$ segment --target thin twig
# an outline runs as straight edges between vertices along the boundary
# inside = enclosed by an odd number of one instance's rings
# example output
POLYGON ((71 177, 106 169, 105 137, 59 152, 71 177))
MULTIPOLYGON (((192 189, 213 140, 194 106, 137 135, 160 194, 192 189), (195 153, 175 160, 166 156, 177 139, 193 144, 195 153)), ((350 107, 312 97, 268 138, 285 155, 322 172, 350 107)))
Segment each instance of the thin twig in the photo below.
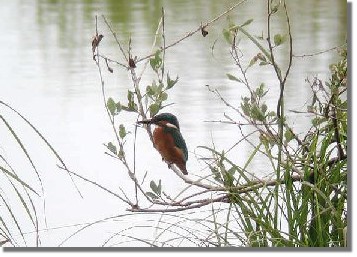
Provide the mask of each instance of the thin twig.
POLYGON ((116 196, 118 198, 122 201, 130 205, 130 206, 134 206, 134 204, 130 201, 128 199, 124 199, 124 198, 108 189, 101 185, 96 182, 90 180, 72 171, 71 171, 66 167, 61 166, 57 165, 60 169, 64 170, 69 173, 79 178, 96 186, 110 194, 116 196))
POLYGON ((116 41, 117 45, 118 45, 121 52, 123 56, 126 61, 126 63, 129 63, 129 59, 126 54, 115 32, 113 31, 111 26, 104 15, 102 15, 102 17, 107 26, 110 30, 113 36, 116 41))
POLYGON ((306 54, 293 54, 293 57, 296 58, 300 58, 311 57, 323 54, 338 49, 345 47, 347 44, 348 43, 343 43, 345 44, 342 44, 338 46, 332 47, 325 50, 322 50, 314 53, 306 54))
POLYGON ((152 208, 146 209, 141 208, 127 209, 128 211, 135 212, 148 212, 152 213, 159 212, 163 213, 172 212, 176 212, 183 211, 191 209, 200 208, 206 205, 217 202, 227 202, 227 196, 221 196, 221 197, 214 199, 207 199, 192 205, 175 208, 170 208, 156 209, 152 208))
MULTIPOLYGON (((163 48, 164 47, 160 48, 160 51, 163 51, 168 49, 178 44, 198 32, 201 32, 202 27, 207 27, 221 18, 226 15, 233 10, 248 0, 243 0, 239 2, 232 6, 228 9, 213 19, 204 24, 200 24, 200 26, 172 43, 167 45, 163 48)), ((153 57, 155 54, 156 53, 152 53, 144 57, 138 59, 137 62, 140 62, 146 59, 153 57)))

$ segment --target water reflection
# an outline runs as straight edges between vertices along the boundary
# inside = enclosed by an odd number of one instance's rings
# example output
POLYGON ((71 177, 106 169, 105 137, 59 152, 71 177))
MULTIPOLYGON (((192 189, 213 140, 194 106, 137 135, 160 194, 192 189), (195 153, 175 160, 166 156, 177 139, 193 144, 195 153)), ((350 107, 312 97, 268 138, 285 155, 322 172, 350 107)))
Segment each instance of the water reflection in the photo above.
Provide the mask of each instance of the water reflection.
MULTIPOLYGON (((0 38, 4 53, 0 81, 2 89, 2 100, 9 102, 38 126, 63 156, 64 160, 76 171, 116 191, 123 184, 117 163, 103 154, 104 148, 102 144, 112 140, 112 135, 103 105, 98 74, 91 55, 91 40, 95 30, 95 15, 105 15, 117 33, 123 45, 127 46, 129 37, 133 40, 133 52, 139 57, 147 55, 151 48, 153 38, 163 5, 166 15, 165 24, 167 42, 173 42, 205 21, 210 20, 237 1, 221 1, 157 1, 153 0, 137 1, 63 1, 49 0, 27 1, 19 0, 7 2, 0 10, 0 14, 6 22, 0 24, 1 31, 8 36, 0 38)), ((235 11, 208 29, 209 33, 204 39, 199 33, 166 52, 166 68, 172 76, 178 75, 181 79, 169 96, 169 101, 175 104, 168 109, 179 117, 183 133, 186 139, 190 153, 188 167, 194 174, 202 168, 193 155, 197 145, 209 145, 213 140, 217 148, 227 148, 240 138, 236 127, 217 123, 204 122, 212 120, 222 120, 224 112, 232 114, 213 94, 208 91, 206 85, 219 89, 223 96, 235 106, 239 106, 241 97, 245 92, 241 86, 226 79, 226 73, 235 74, 236 70, 229 53, 229 48, 222 37, 222 30, 231 21, 240 24, 249 19, 255 19, 248 29, 253 35, 265 34, 266 9, 261 0, 248 1, 235 11)), ((346 1, 292 1, 288 3, 293 32, 295 54, 300 55, 318 52, 344 43, 346 36, 346 1)), ((48 183, 48 221, 50 226, 81 223, 112 214, 125 208, 106 195, 80 184, 81 188, 90 200, 77 198, 67 176, 58 173, 56 168, 47 163, 48 173, 42 175, 48 183), (62 215, 64 209, 74 209, 71 214, 62 215), (112 206, 119 206, 114 211, 112 206)), ((323 78, 328 72, 328 64, 334 61, 337 56, 333 51, 320 55, 295 59, 286 90, 287 109, 304 108, 309 91, 305 81, 306 76, 318 75, 323 78)), ((143 132, 139 131, 138 140, 140 147, 137 153, 139 161, 138 168, 139 172, 151 171, 150 175, 154 180, 162 179, 166 187, 180 192, 184 185, 168 172, 143 132)), ((107 95, 124 102, 131 82, 126 71, 114 67, 114 74, 104 73, 107 95)), ((270 107, 275 105, 278 85, 269 67, 252 69, 249 77, 253 86, 265 82, 270 88, 270 107)), ((119 50, 101 18, 98 28, 105 36, 101 46, 101 52, 117 60, 120 56, 119 50)), ((258 50, 243 36, 240 45, 247 62, 258 50)), ((291 120, 297 128, 305 129, 307 119, 291 114, 291 120)), ((239 149, 231 152, 237 162, 246 160, 249 153, 239 149)), ((144 76, 142 86, 150 84, 154 75, 149 72, 144 76)), ((286 27, 285 23, 275 21, 274 31, 283 31, 286 27)), ((133 117, 122 117, 128 128, 133 128, 133 117)), ((58 243, 58 238, 54 236, 42 242, 49 245, 58 243)), ((264 172, 265 164, 258 161, 253 168, 264 172)), ((287 54, 283 50, 279 59, 284 63, 287 54)), ((86 244, 97 243, 95 239, 86 238, 86 244)), ((46 157, 36 156, 40 162, 46 162, 46 157)))

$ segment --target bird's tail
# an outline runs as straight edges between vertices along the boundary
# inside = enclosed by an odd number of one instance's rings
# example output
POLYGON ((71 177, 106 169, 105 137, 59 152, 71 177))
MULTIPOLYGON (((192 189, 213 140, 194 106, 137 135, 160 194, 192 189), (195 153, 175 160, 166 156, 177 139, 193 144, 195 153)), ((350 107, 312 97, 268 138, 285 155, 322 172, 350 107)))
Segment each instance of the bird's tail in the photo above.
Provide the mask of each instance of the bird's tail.
POLYGON ((184 175, 188 175, 187 169, 186 168, 186 164, 185 163, 181 163, 176 165, 178 166, 178 167, 184 175))

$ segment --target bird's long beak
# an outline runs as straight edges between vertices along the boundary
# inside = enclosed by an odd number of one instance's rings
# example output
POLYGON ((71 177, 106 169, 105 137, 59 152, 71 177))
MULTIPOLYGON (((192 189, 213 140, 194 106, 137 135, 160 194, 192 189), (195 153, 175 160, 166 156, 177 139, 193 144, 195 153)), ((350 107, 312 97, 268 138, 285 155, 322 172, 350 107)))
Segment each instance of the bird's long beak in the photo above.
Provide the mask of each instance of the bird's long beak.
POLYGON ((152 119, 149 119, 145 120, 139 121, 136 123, 141 124, 152 124, 152 119))

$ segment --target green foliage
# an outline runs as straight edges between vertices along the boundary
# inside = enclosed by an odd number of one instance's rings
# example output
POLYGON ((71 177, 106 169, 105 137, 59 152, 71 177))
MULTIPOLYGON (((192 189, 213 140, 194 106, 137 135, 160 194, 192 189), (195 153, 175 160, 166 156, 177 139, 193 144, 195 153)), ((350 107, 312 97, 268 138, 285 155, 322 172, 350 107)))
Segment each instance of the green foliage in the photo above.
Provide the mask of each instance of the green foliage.
POLYGON ((152 191, 150 192, 146 192, 146 195, 153 199, 153 200, 157 199, 161 197, 162 190, 161 179, 160 179, 158 184, 157 184, 153 181, 150 182, 150 187, 152 191))
POLYGON ((108 150, 115 155, 117 155, 117 149, 115 145, 111 142, 110 142, 106 145, 108 150))
POLYGON ((271 121, 275 120, 275 116, 273 112, 267 112, 268 110, 266 103, 261 101, 263 97, 267 94, 268 90, 265 90, 265 85, 266 84, 262 83, 256 89, 256 90, 252 92, 251 97, 243 97, 242 100, 241 107, 243 111, 243 113, 253 121, 257 121, 262 122, 267 121, 271 121))
MULTIPOLYGON (((146 86, 145 92, 144 96, 140 91, 138 95, 136 91, 128 90, 127 93, 127 105, 125 105, 120 102, 115 102, 113 98, 109 97, 107 100, 107 108, 109 112, 112 116, 118 115, 121 111, 132 112, 140 114, 139 105, 142 105, 144 101, 147 105, 147 110, 150 114, 150 117, 154 116, 160 112, 165 106, 164 103, 168 100, 168 95, 167 91, 173 88, 178 82, 179 78, 177 75, 175 79, 172 79, 169 74, 170 73, 166 73, 166 85, 163 79, 164 69, 163 65, 164 61, 161 56, 163 51, 157 50, 152 58, 150 58, 149 62, 152 69, 156 74, 158 79, 153 81, 151 85, 146 86)), ((127 132, 120 127, 119 131, 119 135, 122 140, 125 136, 127 132)), ((138 87, 136 90, 140 90, 138 87)))
MULTIPOLYGON (((161 209, 152 208, 156 212, 176 212, 193 208, 199 208, 209 204, 212 213, 207 220, 195 220, 186 219, 211 229, 209 235, 205 235, 205 240, 216 246, 238 245, 256 247, 346 247, 347 223, 347 103, 345 92, 347 81, 347 51, 341 50, 342 61, 330 66, 331 78, 325 83, 317 79, 310 85, 312 90, 312 100, 307 107, 306 114, 313 115, 311 127, 304 132, 296 133, 295 129, 289 125, 289 116, 285 115, 284 98, 284 88, 288 86, 287 79, 292 66, 290 61, 287 68, 277 62, 276 54, 280 51, 284 54, 288 53, 293 60, 290 23, 285 1, 268 1, 268 18, 270 22, 284 12, 288 29, 278 33, 269 26, 267 31, 258 36, 250 34, 248 27, 254 20, 250 19, 237 26, 231 20, 228 27, 223 30, 223 36, 227 42, 239 74, 226 73, 227 79, 239 86, 246 86, 250 94, 241 98, 240 104, 231 104, 222 97, 217 90, 212 90, 232 112, 236 113, 238 117, 225 113, 228 122, 239 128, 239 139, 229 150, 205 146, 197 147, 209 156, 203 154, 201 160, 206 163, 211 176, 193 180, 189 177, 181 178, 188 186, 174 198, 163 192, 161 181, 149 181, 150 191, 144 191, 134 178, 135 189, 139 188, 149 202, 151 206, 165 206, 161 209), (268 85, 263 82, 251 86, 248 70, 261 68, 269 69, 277 80, 268 85), (252 57, 244 58, 239 48, 240 38, 246 38, 257 51, 252 57), (273 86, 277 86, 280 94, 274 99, 276 106, 272 105, 272 99, 267 99, 267 92, 273 86), (260 161, 268 175, 262 176, 256 172, 256 159, 260 161), (245 142, 245 159, 241 158, 241 150, 234 151, 241 146, 241 142, 245 142), (202 190, 180 198, 191 187, 202 190), (220 217, 226 215, 225 221, 220 217), (204 198, 207 193, 210 197, 204 198)), ((132 111, 143 117, 155 115, 166 106, 170 91, 177 83, 179 78, 173 79, 165 71, 165 53, 162 46, 147 60, 156 77, 151 84, 143 88, 133 81, 135 91, 128 90, 128 106, 108 99, 107 106, 109 112, 112 116, 121 111, 132 111)), ((119 142, 123 140, 127 134, 125 126, 119 125, 119 142)), ((117 154, 116 146, 108 144, 108 149, 117 154)), ((123 151, 123 146, 119 143, 119 153, 123 151)), ((174 228, 180 228, 180 224, 174 224, 174 228)))
POLYGON ((238 78, 231 74, 227 73, 226 75, 228 78, 229 79, 233 81, 236 81, 242 83, 244 82, 239 78, 238 78))
POLYGON ((172 80, 169 75, 168 73, 167 76, 167 83, 166 90, 171 89, 178 81, 179 77, 177 76, 175 80, 172 80))
MULTIPOLYGON (((312 126, 308 131, 303 141, 296 141, 297 137, 293 131, 285 122, 284 144, 296 150, 292 156, 289 152, 285 152, 287 161, 281 163, 281 167, 284 172, 282 185, 278 186, 277 197, 281 199, 280 216, 284 216, 288 225, 288 230, 275 228, 273 216, 263 215, 267 213, 273 214, 272 209, 275 198, 275 193, 267 188, 262 191, 258 190, 252 190, 247 199, 237 195, 233 200, 242 213, 240 221, 251 246, 312 246, 317 247, 346 246, 347 208, 347 99, 344 95, 347 81, 347 61, 346 50, 341 51, 342 60, 335 64, 330 66, 331 76, 325 87, 319 86, 315 89, 312 104, 308 106, 308 112, 316 114, 312 121, 312 126), (291 175, 298 170, 300 166, 304 175, 299 185, 291 175), (298 143, 298 147, 292 147, 298 143), (254 204, 260 202, 259 206, 254 204)), ((252 92, 251 97, 243 97, 241 107, 244 115, 253 123, 257 121, 266 123, 269 111, 263 100, 266 94, 265 85, 263 83, 252 92)), ((260 135, 260 140, 265 148, 265 152, 271 161, 272 167, 276 170, 275 158, 272 154, 273 147, 280 141, 268 132, 260 135)), ((219 174, 219 170, 211 165, 211 170, 214 177, 224 185, 227 185, 219 174)), ((220 167, 225 167, 223 160, 216 160, 220 167)), ((321 81, 315 80, 312 89, 316 85, 322 85, 321 81)), ((275 120, 275 113, 270 115, 275 120)), ((224 162, 230 162, 227 158, 224 162)), ((236 79, 228 78, 237 81, 236 79)))
POLYGON ((234 36, 232 35, 232 31, 231 31, 227 29, 223 29, 222 33, 224 37, 228 44, 232 44, 233 38, 234 36))
MULTIPOLYGON (((314 108, 318 112, 312 125, 316 132, 306 137, 306 144, 309 152, 304 152, 306 157, 304 163, 305 175, 310 184, 305 186, 304 192, 309 193, 311 197, 309 198, 311 216, 311 220, 307 231, 309 236, 308 241, 310 246, 345 246, 345 238, 343 232, 347 225, 347 147, 347 98, 342 95, 346 91, 347 71, 347 59, 346 50, 341 51, 342 60, 331 66, 331 76, 326 89, 320 88, 322 92, 329 100, 325 102, 319 99, 314 102, 313 106, 321 105, 325 108, 314 108)), ((316 90, 317 94, 322 93, 316 90)))
MULTIPOLYGON (((249 87, 250 95, 242 97, 241 105, 242 117, 259 131, 259 142, 244 167, 240 167, 230 160, 223 150, 219 153, 217 149, 205 148, 211 152, 214 162, 208 165, 215 181, 225 187, 229 195, 229 201, 238 218, 237 222, 244 233, 245 237, 235 236, 244 244, 257 247, 268 246, 316 246, 321 247, 346 246, 347 216, 347 99, 346 95, 347 87, 347 52, 344 48, 340 52, 342 60, 330 66, 331 76, 327 83, 315 78, 311 86, 313 93, 312 102, 307 107, 307 113, 316 115, 311 119, 312 125, 301 139, 288 124, 283 111, 281 117, 277 117, 276 112, 270 109, 265 102, 267 91, 266 86, 263 82, 253 90, 249 87), (249 164, 258 151, 263 153, 267 158, 269 164, 266 168, 274 170, 275 180, 260 182, 274 185, 273 189, 260 184, 259 180, 250 179, 245 173, 249 164), (280 124, 282 133, 277 133, 274 124, 280 124)), ((260 42, 241 26, 233 25, 222 32, 225 38, 231 45, 240 31, 249 38, 253 45, 257 46, 259 51, 248 63, 248 69, 256 64, 263 65, 272 65, 280 83, 285 83, 282 72, 278 64, 271 57, 278 46, 283 46, 289 36, 278 33, 273 36, 269 47, 260 42)), ((245 85, 249 83, 236 75, 226 74, 229 80, 245 85)), ((282 7, 280 2, 272 3, 270 16, 276 14, 282 7)), ((247 70, 240 67, 245 78, 247 70)), ((283 101, 283 94, 279 100, 283 101)))
MULTIPOLYGON (((162 109, 163 103, 163 102, 167 100, 168 96, 169 95, 165 92, 164 87, 165 87, 163 83, 160 83, 158 86, 154 80, 153 84, 146 87, 146 95, 152 102, 149 107, 151 117, 155 115, 162 109)), ((176 82, 171 81, 168 76, 168 80, 170 84, 170 88, 172 88, 175 83, 176 82)))
POLYGON ((137 112, 138 110, 137 104, 135 103, 134 96, 134 92, 133 92, 129 90, 128 91, 127 95, 128 103, 127 108, 124 110, 131 112, 137 112))
POLYGON ((120 124, 119 129, 119 135, 121 139, 124 139, 126 137, 127 133, 127 132, 123 124, 120 124))
POLYGON ((238 32, 242 32, 255 46, 258 47, 267 60, 268 60, 270 64, 272 60, 270 54, 266 47, 261 44, 256 38, 255 36, 251 35, 248 31, 243 28, 243 26, 235 25, 236 26, 231 26, 228 30, 224 30, 224 32, 223 33, 226 39, 229 39, 228 43, 232 44, 233 40, 231 40, 231 36, 232 38, 234 34, 238 32))
POLYGON ((286 41, 286 36, 282 36, 281 34, 277 34, 275 35, 274 36, 274 43, 276 47, 282 44, 286 41))
POLYGON ((163 61, 161 57, 160 58, 161 51, 157 50, 154 56, 154 58, 150 58, 150 64, 152 68, 155 72, 158 72, 159 69, 162 65, 163 61))
POLYGON ((289 143, 290 141, 294 139, 294 137, 293 133, 291 129, 287 129, 284 134, 285 142, 285 143, 289 143))
POLYGON ((242 27, 243 27, 248 25, 253 22, 254 19, 249 19, 241 25, 239 26, 242 27))
POLYGON ((108 98, 107 103, 107 107, 111 115, 114 116, 116 112, 117 108, 116 104, 112 98, 108 98))
POLYGON ((166 73, 166 86, 164 81, 164 61, 161 57, 162 52, 158 50, 155 54, 153 58, 150 59, 150 63, 151 67, 157 76, 157 80, 154 80, 150 86, 149 84, 146 88, 145 101, 149 103, 148 108, 151 117, 156 115, 161 110, 164 108, 164 102, 168 99, 168 95, 167 91, 173 88, 177 83, 179 79, 178 75, 174 80, 170 77, 169 73, 166 73))

